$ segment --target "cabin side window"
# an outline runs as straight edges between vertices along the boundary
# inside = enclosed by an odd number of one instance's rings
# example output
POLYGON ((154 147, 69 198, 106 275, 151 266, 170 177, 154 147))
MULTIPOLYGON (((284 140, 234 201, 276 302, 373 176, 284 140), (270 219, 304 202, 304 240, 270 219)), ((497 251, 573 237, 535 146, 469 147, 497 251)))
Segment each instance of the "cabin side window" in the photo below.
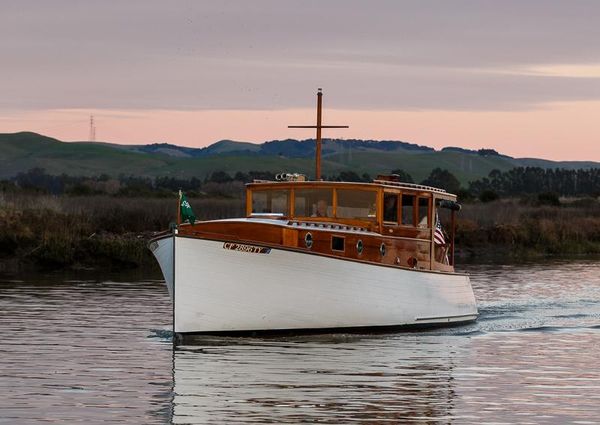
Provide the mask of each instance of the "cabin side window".
POLYGON ((377 192, 373 191, 345 189, 337 189, 337 197, 336 214, 337 218, 343 218, 363 220, 376 220, 376 202, 377 192))
POLYGON ((414 212, 415 196, 408 194, 402 194, 401 198, 402 200, 402 219, 401 223, 404 225, 415 226, 414 219, 414 212))
POLYGON ((332 189, 295 189, 294 194, 294 216, 299 217, 333 217, 333 193, 332 189))
POLYGON ((285 190, 254 190, 252 193, 252 214, 274 214, 284 216, 289 215, 288 210, 288 205, 289 191, 285 190))
POLYGON ((423 228, 430 228, 429 217, 429 199, 424 197, 418 197, 418 227, 423 228))
POLYGON ((398 194, 394 193, 384 193, 384 205, 383 218, 384 222, 388 222, 392 223, 397 224, 398 220, 398 194))

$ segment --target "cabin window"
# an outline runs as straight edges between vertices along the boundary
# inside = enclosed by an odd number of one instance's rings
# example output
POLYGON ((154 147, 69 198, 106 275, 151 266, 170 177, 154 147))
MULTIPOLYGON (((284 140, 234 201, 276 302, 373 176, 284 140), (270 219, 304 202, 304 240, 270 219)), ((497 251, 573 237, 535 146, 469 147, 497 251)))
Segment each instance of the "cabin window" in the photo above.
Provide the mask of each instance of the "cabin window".
POLYGON ((285 190, 266 190, 256 191, 256 190, 252 192, 252 214, 274 214, 284 216, 288 216, 288 203, 289 191, 285 190))
POLYGON ((332 217, 333 213, 333 193, 332 189, 295 189, 295 196, 294 215, 297 217, 332 217))
POLYGON ((429 221, 429 199, 421 197, 418 200, 418 227, 423 228, 430 228, 429 221))
POLYGON ((334 251, 342 251, 342 253, 345 249, 345 238, 343 237, 336 236, 332 236, 331 245, 331 249, 334 251))
POLYGON ((337 218, 344 218, 364 220, 375 220, 376 216, 376 199, 377 193, 374 191, 343 189, 337 189, 337 199, 336 214, 337 218))
POLYGON ((406 225, 415 226, 414 219, 414 210, 415 196, 413 195, 403 194, 401 198, 402 200, 402 224, 406 225))
POLYGON ((384 193, 384 207, 383 216, 384 222, 389 222, 398 223, 398 195, 391 193, 384 193))

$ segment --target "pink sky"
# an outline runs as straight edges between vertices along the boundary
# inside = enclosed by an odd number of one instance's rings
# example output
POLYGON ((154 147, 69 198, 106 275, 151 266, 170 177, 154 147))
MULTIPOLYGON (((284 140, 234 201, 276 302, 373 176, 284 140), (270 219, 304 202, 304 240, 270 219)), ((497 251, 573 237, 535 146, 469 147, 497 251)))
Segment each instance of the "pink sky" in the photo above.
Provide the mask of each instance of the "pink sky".
MULTIPOLYGON (((438 148, 456 146, 475 149, 492 148, 513 157, 534 157, 558 160, 587 160, 600 161, 600 125, 598 120, 599 102, 552 103, 541 109, 512 111, 446 111, 440 110, 394 111, 324 110, 324 123, 350 125, 349 129, 327 130, 324 137, 400 140, 438 148)), ((3 132, 34 131, 66 141, 88 140, 90 114, 94 113, 96 124, 96 140, 128 144, 140 144, 164 142, 187 146, 203 147, 222 139, 255 142, 288 138, 307 138, 315 136, 312 130, 287 129, 288 124, 314 124, 315 110, 306 108, 285 110, 219 110, 181 111, 159 110, 116 110, 112 111, 72 110, 36 111, 3 116, 0 121, 3 132)))
POLYGON ((464 0, 370 0, 308 0, 298 3, 275 0, 183 1, 146 0, 82 2, 75 0, 23 0, 3 2, 0 15, 0 132, 33 131, 68 141, 88 139, 90 113, 96 117, 98 141, 141 144, 163 142, 200 147, 225 139, 258 142, 286 138, 312 138, 309 130, 286 129, 289 124, 313 124, 316 89, 323 86, 326 123, 350 125, 348 130, 326 131, 325 136, 332 137, 400 140, 435 147, 491 148, 514 157, 536 157, 560 160, 600 160, 600 24, 600 0, 505 0, 497 2, 464 0))

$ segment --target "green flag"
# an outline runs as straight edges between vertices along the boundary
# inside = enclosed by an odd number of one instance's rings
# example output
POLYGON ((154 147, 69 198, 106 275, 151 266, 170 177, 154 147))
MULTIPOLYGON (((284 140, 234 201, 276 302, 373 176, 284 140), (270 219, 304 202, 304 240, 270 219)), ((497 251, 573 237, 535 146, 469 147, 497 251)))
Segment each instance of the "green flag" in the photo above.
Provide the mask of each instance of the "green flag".
POLYGON ((190 224, 194 224, 195 222, 195 215, 191 207, 184 194, 180 192, 180 203, 181 221, 184 222, 188 220, 190 224))

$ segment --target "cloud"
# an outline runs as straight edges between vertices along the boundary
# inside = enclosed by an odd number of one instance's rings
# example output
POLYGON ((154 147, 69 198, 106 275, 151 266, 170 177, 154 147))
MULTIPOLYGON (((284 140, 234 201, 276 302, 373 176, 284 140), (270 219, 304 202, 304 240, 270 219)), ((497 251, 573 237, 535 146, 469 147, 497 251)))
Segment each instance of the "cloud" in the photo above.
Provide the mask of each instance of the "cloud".
POLYGON ((600 16, 600 2, 588 1, 418 1, 304 1, 300 3, 277 1, 235 1, 221 2, 173 1, 117 1, 89 2, 67 1, 39 2, 27 1, 3 2, 0 17, 0 54, 4 61, 0 71, 0 110, 18 110, 78 108, 107 109, 282 109, 312 106, 315 87, 325 87, 331 107, 353 109, 416 109, 503 110, 532 108, 550 102, 600 99, 600 75, 595 71, 600 63, 600 28, 595 17, 600 16))

